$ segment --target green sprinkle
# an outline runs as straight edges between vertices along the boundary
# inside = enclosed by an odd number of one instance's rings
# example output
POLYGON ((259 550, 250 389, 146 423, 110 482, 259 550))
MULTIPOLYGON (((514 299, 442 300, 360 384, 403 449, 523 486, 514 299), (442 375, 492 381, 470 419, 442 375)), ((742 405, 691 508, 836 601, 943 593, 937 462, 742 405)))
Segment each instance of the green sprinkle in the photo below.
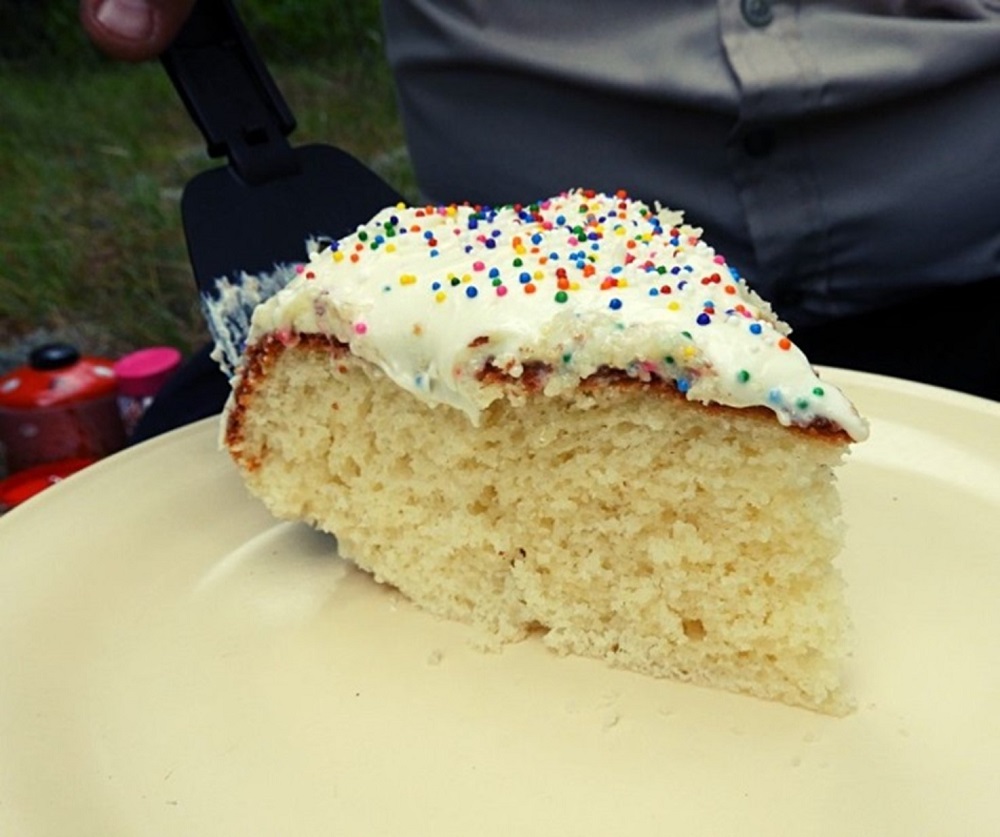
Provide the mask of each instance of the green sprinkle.
POLYGON ((568 299, 568 294, 564 291, 558 291, 555 295, 555 301, 559 303, 565 303, 568 299))
POLYGON ((750 380, 751 374, 746 370, 740 370, 737 374, 737 380, 741 383, 746 383, 750 380))
POLYGON ((824 396, 825 392, 823 388, 818 386, 812 390, 813 396, 820 397, 824 396))

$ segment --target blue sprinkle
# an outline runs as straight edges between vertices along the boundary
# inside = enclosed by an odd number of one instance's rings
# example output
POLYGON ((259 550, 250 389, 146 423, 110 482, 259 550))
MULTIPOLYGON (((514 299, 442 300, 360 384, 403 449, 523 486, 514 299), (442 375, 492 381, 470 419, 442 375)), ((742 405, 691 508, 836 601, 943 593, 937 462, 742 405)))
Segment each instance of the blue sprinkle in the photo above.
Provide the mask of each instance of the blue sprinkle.
POLYGON ((699 314, 696 321, 699 325, 704 326, 711 324, 711 318, 708 314, 703 312, 704 313, 699 314))
POLYGON ((478 229, 478 221, 477 217, 473 215, 469 218, 468 223, 468 229, 473 230, 478 229))
POLYGON ((769 403, 777 405, 782 403, 782 395, 779 389, 775 388, 770 390, 767 397, 769 403))
POLYGON ((609 307, 613 310, 619 310, 622 306, 622 301, 618 298, 612 298, 609 303, 609 307))
POLYGON ((497 267, 492 267, 489 271, 488 275, 491 279, 499 277, 500 272, 497 267))
POLYGON ((683 394, 687 392, 690 388, 690 382, 685 379, 681 378, 676 381, 676 386, 679 392, 683 394))
POLYGON ((440 289, 441 287, 441 283, 437 281, 435 281, 432 285, 432 290, 436 291, 440 289))
POLYGON ((496 245, 496 241, 492 237, 485 240, 484 244, 487 249, 495 249, 496 245))
POLYGON ((542 235, 539 233, 534 233, 531 238, 532 243, 537 245, 541 243, 543 239, 542 235))
POLYGON ((750 324, 749 328, 750 332, 756 335, 761 334, 763 329, 760 323, 755 322, 750 324))
POLYGON ((650 288, 648 292, 649 296, 654 297, 659 295, 659 291, 657 288, 653 287, 654 288, 650 288))
POLYGON ((478 295, 478 289, 474 286, 468 286, 466 289, 466 295, 469 299, 474 298, 478 295))
POLYGON ((519 276, 519 282, 522 284, 528 284, 531 280, 530 274, 526 272, 522 272, 519 276))

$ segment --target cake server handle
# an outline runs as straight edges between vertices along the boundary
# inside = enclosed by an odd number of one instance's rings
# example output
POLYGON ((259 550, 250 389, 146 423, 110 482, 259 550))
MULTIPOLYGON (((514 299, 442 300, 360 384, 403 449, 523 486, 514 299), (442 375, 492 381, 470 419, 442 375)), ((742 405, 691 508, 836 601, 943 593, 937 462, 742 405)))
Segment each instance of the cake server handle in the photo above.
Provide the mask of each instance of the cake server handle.
POLYGON ((237 175, 250 186, 299 172, 300 165, 286 137, 296 128, 296 121, 255 47, 231 0, 198 0, 185 24, 171 45, 161 57, 161 61, 191 117, 205 138, 209 157, 226 157, 237 175))

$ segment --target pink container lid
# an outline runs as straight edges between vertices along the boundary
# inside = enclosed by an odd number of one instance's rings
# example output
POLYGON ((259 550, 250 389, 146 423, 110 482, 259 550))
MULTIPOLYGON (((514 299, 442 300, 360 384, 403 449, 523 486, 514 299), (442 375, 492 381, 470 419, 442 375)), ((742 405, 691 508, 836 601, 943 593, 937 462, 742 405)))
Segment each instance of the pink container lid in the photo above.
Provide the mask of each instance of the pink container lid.
POLYGON ((140 398, 153 396, 181 363, 182 355, 178 350, 172 347, 161 346, 142 349, 124 356, 114 363, 114 369, 118 382, 120 395, 140 398))

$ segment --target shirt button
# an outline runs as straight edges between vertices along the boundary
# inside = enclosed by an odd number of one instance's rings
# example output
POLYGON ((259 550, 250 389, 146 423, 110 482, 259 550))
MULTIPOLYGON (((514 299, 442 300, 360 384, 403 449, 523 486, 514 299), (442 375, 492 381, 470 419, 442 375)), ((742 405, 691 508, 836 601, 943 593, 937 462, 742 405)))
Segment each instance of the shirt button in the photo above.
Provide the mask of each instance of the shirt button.
POLYGON ((744 18, 751 26, 758 27, 764 27, 769 25, 773 20, 772 0, 741 0, 741 11, 744 18))

